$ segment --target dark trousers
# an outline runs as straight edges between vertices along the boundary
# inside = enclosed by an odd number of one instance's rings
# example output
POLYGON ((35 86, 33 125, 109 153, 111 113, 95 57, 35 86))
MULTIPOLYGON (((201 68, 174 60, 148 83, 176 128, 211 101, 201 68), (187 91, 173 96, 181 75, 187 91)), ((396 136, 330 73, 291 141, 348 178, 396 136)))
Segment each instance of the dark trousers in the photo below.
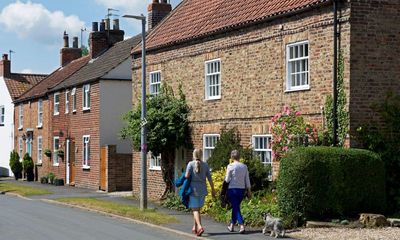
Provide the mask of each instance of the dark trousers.
POLYGON ((245 189, 234 188, 232 189, 228 189, 228 199, 231 204, 232 208, 231 222, 232 224, 236 224, 237 221, 238 223, 239 224, 244 224, 244 222, 240 209, 240 205, 243 199, 244 195, 245 189))

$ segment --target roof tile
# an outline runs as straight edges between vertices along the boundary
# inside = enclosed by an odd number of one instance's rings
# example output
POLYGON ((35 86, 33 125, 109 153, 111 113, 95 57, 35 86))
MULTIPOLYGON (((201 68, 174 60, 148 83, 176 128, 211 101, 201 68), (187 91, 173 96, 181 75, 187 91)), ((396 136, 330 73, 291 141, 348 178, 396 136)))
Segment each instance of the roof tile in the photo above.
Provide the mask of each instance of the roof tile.
POLYGON ((48 75, 42 74, 26 74, 12 73, 10 77, 5 78, 5 82, 9 92, 13 101, 26 91, 28 90, 37 84, 47 76, 48 75))

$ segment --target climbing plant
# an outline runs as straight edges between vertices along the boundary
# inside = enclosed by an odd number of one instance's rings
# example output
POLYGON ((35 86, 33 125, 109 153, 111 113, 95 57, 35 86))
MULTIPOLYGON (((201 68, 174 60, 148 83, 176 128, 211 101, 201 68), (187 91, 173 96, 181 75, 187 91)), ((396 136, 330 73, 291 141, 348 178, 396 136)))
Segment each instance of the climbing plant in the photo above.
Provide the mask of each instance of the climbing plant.
MULTIPOLYGON (((338 92, 337 113, 338 127, 337 131, 338 137, 338 146, 343 146, 349 129, 349 114, 347 108, 347 97, 344 88, 344 62, 343 51, 340 51, 338 58, 338 77, 337 84, 338 92)), ((331 133, 333 132, 333 97, 330 95, 328 95, 325 102, 325 115, 326 129, 328 137, 328 143, 331 144, 333 143, 333 138, 331 133)))

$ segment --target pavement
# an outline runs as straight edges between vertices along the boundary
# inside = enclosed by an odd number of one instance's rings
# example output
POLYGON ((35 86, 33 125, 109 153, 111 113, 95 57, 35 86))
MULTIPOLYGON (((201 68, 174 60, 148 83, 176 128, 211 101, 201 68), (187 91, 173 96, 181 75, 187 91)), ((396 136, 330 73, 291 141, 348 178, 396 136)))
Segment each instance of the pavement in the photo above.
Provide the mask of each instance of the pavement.
MULTIPOLYGON (((205 232, 201 238, 197 237, 191 233, 193 222, 192 213, 176 211, 164 208, 156 203, 152 202, 148 202, 148 208, 157 210, 157 211, 165 213, 174 217, 178 220, 178 223, 173 223, 160 226, 155 225, 110 214, 97 211, 91 209, 83 208, 83 209, 97 212, 114 217, 157 228, 196 239, 229 239, 229 240, 242 239, 256 240, 261 239, 275 239, 261 233, 261 229, 246 229, 246 234, 240 234, 237 232, 228 232, 226 224, 219 223, 206 216, 202 215, 202 222, 205 232)), ((29 199, 40 200, 55 204, 61 204, 54 199, 70 197, 91 197, 111 201, 117 203, 133 205, 139 207, 139 202, 140 201, 125 197, 131 195, 131 192, 125 192, 107 193, 105 192, 68 186, 56 186, 48 184, 42 184, 38 182, 16 181, 11 178, 2 178, 0 181, 5 182, 49 190, 52 194, 48 195, 30 196, 29 199)), ((67 204, 62 204, 70 207, 73 207, 67 204)), ((2 193, 6 195, 10 193, 2 193)))

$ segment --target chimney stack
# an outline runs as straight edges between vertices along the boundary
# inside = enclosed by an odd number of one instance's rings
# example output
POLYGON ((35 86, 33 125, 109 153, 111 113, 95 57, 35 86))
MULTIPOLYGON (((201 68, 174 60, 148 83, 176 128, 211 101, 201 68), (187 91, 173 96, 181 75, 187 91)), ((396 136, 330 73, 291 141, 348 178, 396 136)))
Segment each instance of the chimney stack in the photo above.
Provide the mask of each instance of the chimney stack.
POLYGON ((172 10, 172 6, 166 1, 168 0, 153 0, 151 4, 149 4, 148 9, 148 30, 150 30, 155 27, 158 23, 162 21, 163 18, 169 14, 172 10))
POLYGON ((111 29, 110 24, 110 19, 103 19, 100 23, 100 31, 97 31, 97 23, 92 23, 92 31, 89 36, 90 46, 90 55, 92 59, 95 58, 116 43, 124 40, 124 31, 119 29, 119 20, 114 18, 113 23, 113 29, 111 29))
POLYGON ((11 73, 11 63, 9 59, 8 58, 8 54, 3 54, 2 56, 2 60, 0 62, 0 78, 1 76, 6 77, 10 77, 11 73))
POLYGON ((63 36, 64 42, 64 46, 60 51, 60 63, 62 67, 66 65, 72 61, 77 59, 81 57, 82 55, 82 51, 79 47, 78 49, 78 37, 73 37, 73 46, 71 49, 69 46, 69 38, 67 33, 65 31, 63 36))

